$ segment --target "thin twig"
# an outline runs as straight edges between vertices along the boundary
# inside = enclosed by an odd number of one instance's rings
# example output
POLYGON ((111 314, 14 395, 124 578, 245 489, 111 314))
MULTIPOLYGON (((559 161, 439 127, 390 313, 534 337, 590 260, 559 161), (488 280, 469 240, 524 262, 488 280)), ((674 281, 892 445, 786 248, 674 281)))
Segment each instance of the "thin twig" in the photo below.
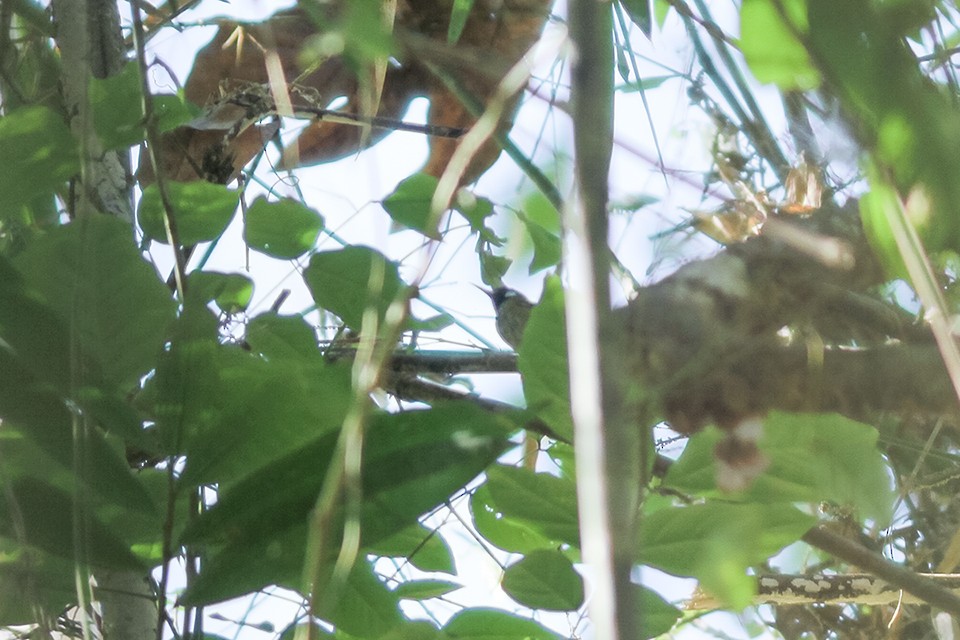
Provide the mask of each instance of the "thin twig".
POLYGON ((153 169, 159 195, 163 210, 163 219, 167 240, 173 251, 175 264, 174 275, 179 300, 184 300, 186 283, 186 260, 180 241, 174 209, 160 162, 160 153, 161 137, 157 129, 148 79, 148 65, 146 61, 145 42, 143 36, 144 28, 140 14, 141 8, 141 0, 135 0, 131 4, 131 12, 133 23, 133 37, 136 48, 141 81, 142 105, 145 121, 148 156, 153 169))

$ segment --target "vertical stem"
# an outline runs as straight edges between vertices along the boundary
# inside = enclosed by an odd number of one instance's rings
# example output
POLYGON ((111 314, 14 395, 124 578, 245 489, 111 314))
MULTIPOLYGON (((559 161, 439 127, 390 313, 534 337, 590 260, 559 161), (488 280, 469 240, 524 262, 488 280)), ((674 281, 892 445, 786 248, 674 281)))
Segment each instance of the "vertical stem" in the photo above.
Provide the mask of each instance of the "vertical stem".
POLYGON ((107 78, 118 72, 124 64, 124 52, 117 3, 110 0, 56 0, 52 3, 55 22, 56 40, 61 52, 62 67, 61 82, 71 127, 80 142, 81 154, 81 176, 78 203, 75 216, 98 211, 133 222, 131 193, 128 187, 129 156, 127 151, 104 151, 94 131, 88 95, 90 78, 107 78))
POLYGON ((616 372, 616 334, 611 327, 607 204, 609 171, 613 136, 613 85, 612 4, 604 0, 571 0, 569 7, 570 35, 574 45, 571 94, 576 160, 577 201, 566 208, 566 257, 571 284, 566 307, 571 375, 571 401, 575 428, 578 494, 583 552, 594 578, 595 592, 591 599, 591 617, 599 637, 611 640, 639 638, 639 620, 630 579, 634 553, 634 533, 640 477, 640 441, 638 425, 625 425, 624 397, 616 372))
MULTIPOLYGON (((125 53, 116 0, 53 0, 52 5, 55 24, 55 37, 62 61, 61 85, 72 130, 81 144, 81 173, 76 210, 72 212, 77 218, 76 224, 85 224, 89 215, 98 212, 114 216, 132 223, 132 194, 129 185, 129 156, 127 150, 105 152, 94 129, 89 99, 90 78, 105 78, 118 73, 125 63, 125 53)), ((103 609, 103 637, 107 640, 152 638, 156 609, 155 595, 145 574, 127 571, 97 572, 97 594, 103 609)), ((84 610, 90 586, 83 557, 90 508, 81 492, 75 500, 74 526, 78 558, 77 585, 79 605, 84 610)), ((92 427, 87 416, 74 415, 75 473, 81 478, 85 472, 87 433, 92 427)), ((85 386, 88 374, 72 354, 71 386, 74 391, 85 386)), ((72 353, 81 353, 80 336, 75 329, 79 321, 76 310, 72 319, 71 342, 72 353)), ((90 256, 96 254, 97 246, 85 245, 80 263, 86 265, 90 256)), ((75 276, 81 279, 89 269, 81 269, 75 276)), ((90 628, 85 623, 83 633, 90 637, 90 628)))

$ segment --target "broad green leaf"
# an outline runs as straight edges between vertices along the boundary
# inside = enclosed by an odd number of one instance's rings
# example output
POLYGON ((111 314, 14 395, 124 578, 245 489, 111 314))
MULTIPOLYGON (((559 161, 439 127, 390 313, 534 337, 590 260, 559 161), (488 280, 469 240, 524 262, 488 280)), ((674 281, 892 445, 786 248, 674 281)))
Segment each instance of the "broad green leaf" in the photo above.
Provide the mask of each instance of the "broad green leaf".
POLYGON ((759 81, 773 83, 783 90, 807 91, 816 88, 820 81, 819 73, 810 60, 807 50, 797 38, 796 32, 805 33, 807 28, 806 0, 790 0, 776 3, 772 0, 744 0, 740 13, 741 27, 740 47, 752 72, 759 81), (778 6, 785 9, 790 27, 780 12, 778 6))
MULTIPOLYGON (((489 414, 468 403, 449 403, 429 410, 375 415, 368 428, 364 453, 362 530, 365 545, 372 545, 412 525, 417 517, 435 507, 475 477, 501 454, 508 445, 507 434, 516 429, 515 416, 489 414)), ((335 431, 307 443, 299 449, 252 473, 220 494, 218 503, 199 518, 184 535, 187 541, 239 541, 249 539, 266 539, 305 521, 314 504, 339 435, 335 431)))
POLYGON ((225 313, 232 314, 245 310, 249 306, 253 293, 253 282, 246 275, 224 273, 209 271, 194 271, 189 275, 187 291, 188 295, 204 303, 212 301, 225 313))
POLYGON ((0 221, 19 215, 21 206, 42 194, 52 194, 56 188, 80 170, 77 145, 67 126, 59 115, 44 107, 26 107, 12 111, 0 118, 0 156, 3 160, 3 169, 0 173, 0 221))
POLYGON ((472 232, 483 234, 486 230, 485 222, 494 212, 494 207, 492 202, 488 198, 475 196, 472 192, 462 191, 458 194, 457 200, 455 205, 457 210, 466 218, 470 225, 472 232))
POLYGON ((528 553, 524 558, 507 568, 504 574, 501 585, 505 592, 520 604, 531 608, 558 611, 572 611, 577 609, 583 604, 584 592, 583 579, 575 570, 569 559, 560 551, 543 549, 528 553))
POLYGON ((21 536, 32 546, 58 557, 78 562, 89 561, 92 565, 106 568, 129 569, 145 569, 143 565, 130 551, 129 546, 103 525, 93 513, 84 514, 83 539, 79 541, 74 539, 74 529, 70 524, 75 505, 76 498, 68 493, 32 478, 20 478, 6 485, 7 498, 0 506, 4 514, 0 521, 0 536, 9 539, 15 539, 21 536), (11 505, 10 500, 15 501, 15 507, 11 505), (78 557, 78 549, 83 555, 78 557))
POLYGON ((170 347, 158 358, 156 374, 149 379, 141 396, 141 403, 151 408, 156 424, 157 439, 164 455, 182 455, 197 434, 205 432, 221 415, 225 401, 221 392, 222 382, 219 376, 226 347, 218 342, 218 319, 205 305, 187 304, 173 326, 170 347))
POLYGON ((154 116, 157 121, 157 128, 160 133, 170 131, 189 122, 199 114, 197 108, 187 102, 179 96, 170 94, 152 94, 154 116))
POLYGON ((905 32, 911 29, 910 20, 902 20, 876 3, 865 0, 834 2, 827 0, 807 0, 809 27, 807 43, 824 73, 828 74, 849 119, 856 123, 858 138, 866 143, 873 163, 902 196, 921 186, 931 203, 929 219, 917 227, 928 251, 954 247, 960 237, 960 183, 955 178, 960 171, 956 150, 960 145, 960 118, 951 99, 929 77, 904 39, 905 32))
MULTIPOLYGON (((199 517, 183 534, 182 542, 208 543, 208 548, 222 549, 206 565, 201 581, 190 590, 189 601, 198 604, 237 596, 270 584, 283 584, 297 589, 301 574, 308 516, 315 503, 339 435, 331 432, 221 491, 217 504, 199 517)), ((418 516, 436 507, 492 463, 508 446, 507 433, 517 428, 510 416, 488 414, 468 403, 454 403, 429 410, 377 415, 369 425, 364 453, 363 494, 361 525, 364 549, 414 524, 418 516)), ((335 559, 343 520, 338 512, 331 520, 332 535, 324 554, 335 559)))
POLYGON ((429 529, 418 523, 374 543, 367 548, 368 552, 375 555, 391 557, 404 558, 421 571, 454 573, 455 569, 453 557, 449 547, 443 537, 435 530, 429 529))
POLYGON ((401 624, 402 618, 400 614, 397 595, 389 591, 381 581, 375 576, 369 563, 364 561, 358 561, 354 566, 343 590, 332 609, 319 611, 320 615, 327 619, 339 629, 357 638, 380 638, 392 628, 401 624))
POLYGON ((570 411, 568 366, 566 347, 566 328, 562 286, 558 277, 551 277, 546 280, 542 299, 535 307, 527 324, 518 354, 518 365, 528 406, 561 437, 569 441, 573 439, 573 425, 570 411))
POLYGON ((247 211, 244 224, 244 237, 250 247, 271 256, 282 259, 290 259, 297 258, 313 248, 318 236, 324 225, 323 217, 319 213, 295 200, 286 198, 271 202, 263 197, 258 197, 247 211))
MULTIPOLYGON (((178 236, 177 240, 181 245, 188 246, 217 239, 224 231, 235 213, 239 202, 239 194, 222 185, 201 181, 182 183, 167 181, 166 186, 173 210, 178 236)), ((144 190, 138 209, 138 221, 147 238, 163 243, 168 242, 164 221, 165 214, 157 185, 153 184, 144 190)))
POLYGON ((438 220, 431 220, 431 203, 438 181, 435 177, 422 173, 417 173, 402 181, 396 188, 383 202, 383 207, 394 221, 433 239, 439 239, 436 228, 438 220))
MULTIPOLYGON (((398 625, 393 627, 385 634, 378 640, 441 640, 441 632, 431 623, 424 621, 416 621, 404 620, 398 625)), ((319 626, 315 624, 316 637, 325 639, 338 640, 355 640, 355 638, 341 631, 328 632, 319 626)), ((296 634, 303 631, 303 624, 289 626, 280 636, 278 640, 293 640, 300 637, 296 634)))
POLYGON ((516 640, 521 638, 525 640, 560 640, 559 636, 533 621, 498 610, 482 608, 470 608, 462 611, 451 618, 443 628, 446 638, 453 640, 516 640))
POLYGON ((79 351, 96 358, 105 381, 122 386, 129 385, 152 368, 173 318, 176 306, 165 286, 136 250, 128 226, 119 220, 98 215, 85 218, 52 230, 32 243, 17 259, 16 264, 27 286, 58 314, 64 325, 70 327, 79 351))
MULTIPOLYGON (((118 73, 104 79, 91 78, 89 92, 94 128, 105 149, 113 149, 132 146, 143 141, 146 135, 142 105, 142 83, 138 63, 131 61, 118 73)), ((189 121, 193 115, 185 102, 175 95, 151 95, 152 107, 158 130, 162 132, 168 131, 189 121)))
POLYGON ((518 553, 527 553, 534 550, 555 546, 556 542, 536 531, 534 527, 524 521, 517 520, 500 512, 490 494, 489 487, 485 484, 476 489, 470 499, 469 505, 474 526, 484 539, 503 550, 518 553))
MULTIPOLYGON (((854 509, 861 517, 873 519, 881 524, 889 521, 894 498, 890 472, 877 446, 877 430, 835 414, 793 414, 772 412, 765 421, 763 436, 758 446, 770 462, 769 466, 742 495, 744 499, 760 503, 830 502, 854 509), (844 447, 835 446, 838 441, 844 442, 844 447)), ((709 496, 721 495, 715 484, 714 447, 725 437, 718 429, 709 429, 691 437, 679 460, 672 466, 665 480, 667 485, 681 492, 709 496)))
POLYGON ((652 31, 651 0, 620 0, 620 3, 627 12, 632 22, 638 26, 643 34, 648 38, 651 38, 652 31))
POLYGON ((456 44, 460 38, 475 0, 454 0, 447 35, 447 40, 449 44, 456 44))
POLYGON ((87 466, 83 473, 78 475, 75 470, 75 446, 71 418, 62 399, 55 396, 45 396, 34 392, 28 396, 29 400, 50 403, 49 407, 35 411, 32 416, 19 415, 15 423, 9 414, 3 415, 6 438, 3 443, 3 459, 6 477, 33 479, 65 492, 86 491, 94 502, 101 500, 123 509, 150 515, 154 513, 154 504, 141 483, 131 470, 114 443, 109 442, 98 430, 91 428, 82 442, 84 460, 87 466))
POLYGON ((717 502, 708 502, 670 509, 662 509, 646 515, 641 521, 638 552, 642 562, 676 575, 696 577, 713 594, 738 609, 749 604, 756 582, 746 574, 746 568, 765 561, 785 546, 798 540, 815 522, 815 518, 787 504, 741 504, 717 502))
POLYGON ((300 316, 282 316, 271 312, 258 315, 247 326, 246 339, 252 350, 269 360, 277 358, 311 360, 320 355, 314 329, 300 316))
POLYGON ((0 625, 18 625, 35 624, 37 607, 47 611, 62 611, 77 598, 74 580, 74 566, 72 562, 34 549, 26 554, 21 546, 11 540, 0 539, 0 556, 3 560, 0 564, 0 625), (43 588, 34 588, 40 584, 43 588))
POLYGON ((521 218, 525 225, 532 242, 534 250, 534 255, 528 273, 533 274, 558 264, 561 258, 560 221, 559 213, 550 201, 541 193, 537 191, 526 198, 523 205, 523 214, 521 218))
POLYGON ((415 580, 402 583, 395 589, 394 593, 397 597, 402 599, 423 600, 440 597, 457 590, 463 586, 453 581, 434 579, 425 579, 423 580, 415 580))
POLYGON ((339 428, 350 401, 350 373, 348 364, 329 364, 320 360, 308 364, 301 358, 274 358, 268 361, 235 349, 221 348, 217 362, 217 404, 197 402, 197 410, 205 412, 208 423, 195 432, 187 443, 187 466, 181 477, 184 482, 193 483, 229 482, 274 462, 320 437, 339 428))
POLYGON ((716 483, 716 474, 714 448, 724 437, 723 433, 715 427, 711 426, 696 434, 690 436, 680 456, 670 467, 664 480, 665 484, 678 491, 692 495, 707 495, 714 496, 719 493, 716 483))
POLYGON ((295 590, 301 587, 307 535, 306 517, 302 517, 295 526, 276 531, 271 536, 239 540, 223 547, 211 546, 206 547, 203 570, 178 599, 178 604, 185 606, 199 606, 223 601, 262 589, 273 584, 295 590))
POLYGON ((512 263, 511 259, 501 256, 495 255, 486 246, 478 251, 478 256, 480 263, 481 278, 484 283, 492 287, 500 286, 503 278, 512 263))
POLYGON ((314 299, 319 306, 339 316, 349 328, 361 330, 363 313, 369 305, 375 306, 382 321, 387 308, 396 297, 403 283, 400 278, 397 264, 388 260, 379 252, 364 246, 353 246, 338 250, 313 254, 303 276, 314 299), (371 272, 379 273, 380 277, 371 278, 371 272))
MULTIPOLYGON (((10 404, 21 405, 29 414, 32 403, 23 401, 16 389, 24 390, 39 381, 62 391, 68 389, 70 381, 70 370, 71 352, 67 325, 50 305, 40 301, 26 290, 23 277, 8 260, 0 255, 0 338, 5 346, 0 351, 0 407, 7 411, 11 410, 10 404)), ((90 357, 85 355, 83 363, 90 357)))
POLYGON ((640 622, 642 630, 641 638, 655 638, 668 632, 676 623, 682 615, 681 611, 668 603, 657 593, 645 587, 637 585, 635 589, 635 594, 640 610, 640 622))
POLYGON ((889 524, 895 499, 891 474, 877 444, 878 432, 872 427, 835 414, 793 414, 772 412, 765 421, 765 434, 760 447, 771 458, 771 465, 751 492, 759 498, 763 498, 767 479, 781 484, 790 483, 794 486, 814 489, 808 499, 814 502, 827 501, 854 508, 861 517, 871 519, 881 527, 889 524))
POLYGON ((504 515, 527 524, 549 539, 567 543, 579 548, 579 525, 576 501, 576 491, 573 481, 543 473, 536 473, 524 468, 495 465, 487 471, 487 487, 498 510, 504 515))
POLYGON ((89 95, 94 129, 105 149, 113 149, 132 146, 142 141, 145 137, 144 118, 142 103, 142 84, 138 65, 136 61, 129 61, 121 71, 107 78, 90 78, 89 95))

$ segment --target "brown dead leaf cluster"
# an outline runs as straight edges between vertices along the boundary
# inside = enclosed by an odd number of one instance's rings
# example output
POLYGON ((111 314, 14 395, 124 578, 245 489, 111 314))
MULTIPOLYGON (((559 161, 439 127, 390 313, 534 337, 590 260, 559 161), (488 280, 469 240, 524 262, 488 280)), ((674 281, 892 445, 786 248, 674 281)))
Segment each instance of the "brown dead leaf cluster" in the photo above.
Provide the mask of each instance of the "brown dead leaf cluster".
MULTIPOLYGON (((184 91, 188 100, 207 109, 203 117, 164 136, 159 160, 166 177, 180 181, 203 179, 224 183, 232 179, 275 133, 277 124, 250 125, 257 114, 256 100, 244 95, 240 101, 230 87, 258 87, 271 107, 280 102, 278 90, 289 96, 295 109, 307 96, 313 108, 324 108, 340 97, 347 101, 336 110, 398 121, 414 98, 424 96, 430 100, 428 126, 466 131, 477 120, 448 86, 451 79, 466 93, 485 106, 493 99, 504 76, 539 39, 553 0, 476 0, 458 42, 449 45, 447 35, 454 0, 396 0, 392 33, 399 52, 396 59, 381 67, 381 75, 372 82, 374 99, 370 100, 373 69, 354 69, 341 54, 310 62, 301 52, 319 35, 316 23, 302 7, 283 11, 260 23, 222 21, 214 39, 199 52, 184 91), (277 68, 282 69, 283 82, 277 83, 277 68)), ((283 165, 288 168, 312 165, 339 159, 377 142, 392 131, 386 127, 368 129, 350 124, 319 120, 308 125, 283 151, 283 165)), ((437 177, 443 172, 457 146, 457 137, 430 137, 430 154, 424 171, 437 177)), ((501 149, 491 140, 475 154, 462 182, 472 182, 498 158, 501 149)), ((349 0, 320 3, 328 24, 334 24, 349 0)), ((510 128, 520 95, 508 96, 500 129, 510 128)), ((145 161, 140 176, 142 183, 152 182, 154 175, 145 161)))

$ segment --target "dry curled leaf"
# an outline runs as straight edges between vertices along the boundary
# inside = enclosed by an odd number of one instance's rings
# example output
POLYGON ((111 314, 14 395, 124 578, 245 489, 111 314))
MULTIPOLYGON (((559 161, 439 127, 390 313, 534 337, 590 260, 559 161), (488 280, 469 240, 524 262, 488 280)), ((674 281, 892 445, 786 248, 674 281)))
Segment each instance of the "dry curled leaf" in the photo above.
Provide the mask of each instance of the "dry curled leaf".
MULTIPOLYGON (((340 54, 316 61, 303 69, 303 46, 317 36, 317 27, 304 10, 297 8, 280 12, 260 23, 222 21, 214 39, 199 52, 184 91, 190 102, 206 107, 208 120, 212 111, 234 101, 235 95, 224 94, 224 87, 258 85, 267 86, 275 104, 283 104, 277 93, 288 95, 296 113, 323 110, 340 97, 347 101, 337 111, 364 115, 373 109, 382 122, 399 121, 412 99, 425 95, 431 102, 428 123, 432 130, 465 131, 477 120, 438 75, 442 75, 483 106, 493 100, 503 76, 538 40, 553 0, 476 0, 457 44, 447 44, 447 33, 454 0, 397 0, 393 17, 398 63, 387 66, 381 77, 382 67, 355 71, 340 54), (285 85, 278 86, 276 64, 269 74, 270 59, 279 60, 285 85), (372 76, 380 86, 374 86, 372 108, 369 81, 372 76)), ((210 177, 203 170, 204 158, 210 157, 210 144, 222 148, 211 155, 232 158, 231 166, 250 159, 249 148, 263 144, 264 130, 257 135, 232 124, 215 135, 193 123, 164 137, 161 166, 179 181, 210 177), (229 137, 232 131, 248 137, 243 144, 229 137)), ((283 151, 282 166, 289 168, 312 165, 339 159, 379 141, 392 130, 386 126, 375 127, 365 136, 365 127, 324 119, 310 123, 283 151)), ((439 177, 458 145, 455 135, 430 138, 430 155, 424 171, 439 177)), ((501 149, 492 140, 475 153, 463 182, 473 181, 497 159, 501 149)), ((508 96, 500 129, 510 128, 519 96, 508 96)), ((322 4, 331 25, 346 5, 341 1, 322 4)))

